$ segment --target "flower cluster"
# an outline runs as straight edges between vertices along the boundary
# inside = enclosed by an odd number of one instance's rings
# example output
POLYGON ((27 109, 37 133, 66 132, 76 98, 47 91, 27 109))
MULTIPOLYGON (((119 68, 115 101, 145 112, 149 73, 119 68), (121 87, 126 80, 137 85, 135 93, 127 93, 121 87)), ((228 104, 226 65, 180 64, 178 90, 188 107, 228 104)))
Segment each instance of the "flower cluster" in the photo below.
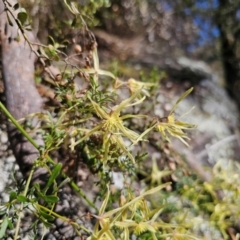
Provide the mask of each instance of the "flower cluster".
POLYGON ((126 86, 129 90, 131 94, 132 95, 138 92, 138 97, 145 96, 150 97, 149 89, 157 84, 153 83, 142 82, 138 81, 132 78, 131 78, 126 82, 122 81, 118 79, 116 79, 114 85, 114 89, 118 89, 123 86, 126 86))
POLYGON ((192 92, 193 88, 191 88, 181 95, 175 104, 167 117, 158 119, 155 125, 154 126, 157 131, 161 133, 162 137, 166 140, 170 142, 169 135, 177 138, 183 142, 184 144, 188 146, 188 143, 184 140, 189 138, 184 131, 184 130, 188 130, 196 128, 196 125, 176 120, 175 118, 174 111, 177 107, 180 102, 188 95, 192 92))
POLYGON ((134 106, 141 103, 146 97, 141 98, 141 99, 134 102, 133 101, 139 94, 139 90, 129 98, 123 101, 118 105, 114 106, 111 110, 108 110, 91 99, 90 95, 88 97, 98 117, 101 119, 99 123, 82 138, 76 142, 72 141, 71 148, 74 148, 78 144, 88 138, 94 133, 98 133, 100 132, 103 136, 103 149, 105 149, 105 154, 104 159, 106 163, 109 151, 110 144, 116 144, 134 163, 134 158, 127 148, 123 138, 127 138, 134 144, 141 140, 142 140, 142 136, 128 128, 124 124, 124 120, 132 118, 143 118, 147 116, 141 115, 133 115, 131 114, 121 115, 121 111, 126 108, 134 106))

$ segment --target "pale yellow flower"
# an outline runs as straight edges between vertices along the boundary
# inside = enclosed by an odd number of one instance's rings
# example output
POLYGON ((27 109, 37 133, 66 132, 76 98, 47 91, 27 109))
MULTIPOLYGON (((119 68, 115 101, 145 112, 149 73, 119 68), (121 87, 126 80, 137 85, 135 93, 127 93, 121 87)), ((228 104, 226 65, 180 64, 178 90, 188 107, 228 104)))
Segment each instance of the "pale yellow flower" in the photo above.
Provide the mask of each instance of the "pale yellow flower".
POLYGON ((175 120, 175 116, 173 112, 176 108, 182 99, 186 97, 193 89, 194 88, 191 88, 182 94, 173 107, 168 116, 168 117, 158 120, 156 124, 155 125, 155 129, 159 132, 160 132, 164 140, 170 141, 169 136, 169 135, 177 138, 183 142, 184 144, 188 146, 188 143, 184 140, 189 138, 184 131, 184 130, 188 130, 196 128, 196 125, 183 122, 175 120))
POLYGON ((150 89, 150 87, 157 85, 153 83, 141 82, 136 80, 132 78, 131 77, 128 81, 128 86, 131 93, 132 94, 133 94, 139 91, 140 90, 141 90, 140 94, 142 94, 146 96, 150 97, 150 94, 148 90, 150 89))
POLYGON ((126 86, 129 90, 131 94, 132 95, 138 92, 138 96, 136 97, 141 97, 142 95, 150 97, 149 89, 157 84, 153 83, 151 83, 138 81, 132 78, 131 78, 126 82, 119 80, 121 79, 116 79, 114 85, 114 89, 118 89, 123 86, 126 86))
POLYGON ((129 98, 123 101, 118 105, 114 106, 111 110, 106 109, 106 108, 99 105, 99 104, 92 100, 90 96, 87 96, 91 102, 95 112, 101 120, 94 128, 88 131, 84 137, 77 141, 73 141, 70 147, 73 149, 76 145, 90 137, 93 133, 100 132, 103 136, 103 147, 105 151, 104 159, 106 160, 108 156, 109 148, 112 143, 116 144, 134 163, 134 158, 128 150, 123 138, 124 137, 130 140, 134 144, 142 140, 143 134, 140 135, 132 130, 128 128, 124 125, 124 120, 131 118, 143 118, 147 116, 143 115, 133 115, 131 114, 121 115, 121 111, 129 107, 134 106, 143 102, 145 97, 141 98, 141 99, 134 102, 133 100, 139 95, 139 90, 129 98))

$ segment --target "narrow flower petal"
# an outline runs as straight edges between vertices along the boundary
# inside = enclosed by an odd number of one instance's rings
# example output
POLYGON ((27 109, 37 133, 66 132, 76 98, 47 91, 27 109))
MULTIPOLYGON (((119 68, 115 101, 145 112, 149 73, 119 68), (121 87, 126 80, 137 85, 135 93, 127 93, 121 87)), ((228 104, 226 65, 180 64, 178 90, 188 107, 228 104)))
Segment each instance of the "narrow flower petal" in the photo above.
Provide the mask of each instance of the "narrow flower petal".
POLYGON ((70 148, 73 150, 76 145, 77 145, 88 138, 94 133, 95 133, 102 128, 102 124, 100 124, 98 125, 92 129, 83 137, 77 141, 76 142, 74 141, 71 142, 70 148))
POLYGON ((126 155, 130 158, 133 163, 135 163, 135 159, 134 158, 127 148, 126 147, 122 138, 117 137, 113 136, 114 139, 116 143, 118 143, 119 146, 121 150, 123 150, 126 155))
POLYGON ((176 102, 172 109, 171 110, 169 115, 171 115, 175 110, 180 102, 186 97, 193 91, 193 87, 187 90, 187 91, 182 94, 176 102))
POLYGON ((91 99, 90 96, 88 97, 92 104, 94 108, 97 115, 102 119, 108 119, 109 116, 110 115, 105 112, 107 111, 104 111, 102 107, 91 99))
MULTIPOLYGON (((120 103, 119 105, 115 106, 114 111, 117 113, 119 113, 124 109, 130 106, 136 105, 136 102, 132 104, 130 104, 133 100, 137 98, 137 97, 140 92, 140 90, 138 91, 130 97, 120 103)), ((143 97, 141 100, 137 101, 137 104, 141 103, 144 99, 143 97)))
POLYGON ((122 120, 130 118, 147 118, 147 115, 138 115, 128 114, 120 117, 122 120))

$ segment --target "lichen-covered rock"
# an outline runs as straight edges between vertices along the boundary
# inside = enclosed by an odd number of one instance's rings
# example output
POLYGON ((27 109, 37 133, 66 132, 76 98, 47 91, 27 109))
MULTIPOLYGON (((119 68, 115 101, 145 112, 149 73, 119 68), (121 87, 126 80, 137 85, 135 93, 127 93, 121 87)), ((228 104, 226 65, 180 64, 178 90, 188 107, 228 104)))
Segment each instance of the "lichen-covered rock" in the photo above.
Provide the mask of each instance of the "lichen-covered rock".
POLYGON ((176 109, 176 115, 183 120, 198 125, 197 129, 190 132, 191 140, 189 143, 190 148, 183 146, 183 144, 176 140, 173 140, 173 147, 181 153, 188 155, 191 153, 191 160, 206 165, 213 165, 220 159, 226 159, 226 163, 229 159, 238 160, 239 155, 238 148, 238 110, 234 101, 230 98, 225 89, 220 83, 219 76, 211 71, 209 67, 203 63, 199 64, 199 60, 195 62, 189 59, 184 58, 184 61, 177 61, 183 65, 181 69, 179 64, 175 69, 174 75, 179 76, 179 78, 171 78, 167 80, 165 84, 163 83, 161 88, 159 97, 160 99, 159 105, 155 105, 155 111, 157 115, 164 104, 166 110, 172 109, 169 105, 169 99, 173 105, 180 95, 189 87, 194 86, 194 90, 192 94, 182 101, 176 109), (198 76, 197 84, 192 78, 198 76), (187 71, 192 74, 186 75, 187 71), (189 62, 189 66, 185 64, 189 62), (189 113, 185 115, 188 111, 189 113))

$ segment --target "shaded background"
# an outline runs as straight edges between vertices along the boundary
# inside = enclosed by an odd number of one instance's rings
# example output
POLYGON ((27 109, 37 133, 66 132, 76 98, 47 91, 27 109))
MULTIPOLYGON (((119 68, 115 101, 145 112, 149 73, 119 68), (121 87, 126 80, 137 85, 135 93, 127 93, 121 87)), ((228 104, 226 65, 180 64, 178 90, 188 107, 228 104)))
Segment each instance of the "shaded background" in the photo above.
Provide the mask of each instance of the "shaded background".
MULTIPOLYGON (((228 92, 240 107, 240 98, 239 94, 240 78, 239 62, 240 60, 239 52, 240 18, 240 0, 206 0, 202 1, 184 0, 151 0, 147 1, 131 0, 101 0, 92 2, 79 0, 80 10, 88 24, 99 31, 95 31, 100 47, 105 53, 104 57, 116 57, 123 60, 130 59, 134 59, 141 63, 156 65, 163 68, 169 58, 174 59, 184 56, 197 60, 203 60, 219 74, 223 81, 228 92)), ((47 42, 47 36, 50 35, 60 41, 67 38, 71 40, 74 34, 78 32, 81 27, 80 21, 75 23, 75 26, 71 27, 73 21, 73 17, 60 0, 52 2, 47 1, 31 2, 22 0, 23 5, 30 10, 33 20, 32 24, 33 28, 41 42, 47 42)))
MULTIPOLYGON (((137 0, 99 0, 94 2, 78 0, 77 3, 83 18, 94 33, 97 40, 101 64, 105 68, 115 71, 117 66, 122 78, 134 77, 139 79, 141 71, 150 71, 155 68, 166 73, 167 77, 161 83, 159 95, 163 96, 156 108, 164 110, 156 110, 156 115, 163 118, 167 111, 167 103, 173 104, 182 92, 193 86, 195 90, 191 99, 182 108, 179 115, 195 106, 191 121, 199 126, 193 138, 191 145, 196 156, 201 155, 200 159, 210 160, 211 156, 216 156, 213 164, 222 156, 238 160, 238 113, 240 105, 240 43, 240 9, 240 0, 207 0, 203 1, 183 0, 151 0, 147 1, 137 0), (218 147, 214 153, 206 154, 206 146, 211 146, 229 137, 233 138, 230 142, 236 141, 231 148, 231 154, 219 154, 218 147)), ((66 52, 71 52, 75 43, 84 48, 84 44, 88 42, 82 19, 75 19, 61 0, 49 2, 45 0, 38 2, 32 2, 21 0, 22 4, 31 13, 33 29, 41 43, 51 42, 48 36, 52 36, 58 43, 68 42, 66 52)))
MULTIPOLYGON (((190 148, 184 147, 181 142, 173 140, 172 145, 165 143, 159 138, 153 140, 154 144, 159 143, 160 148, 149 151, 152 155, 157 154, 156 160, 161 169, 165 169, 169 166, 176 168, 184 169, 179 162, 180 155, 197 174, 202 178, 203 182, 209 179, 205 166, 213 166, 220 158, 226 166, 229 159, 239 160, 238 127, 239 87, 239 33, 240 29, 239 20, 239 1, 178 1, 174 0, 162 1, 125 0, 117 1, 98 0, 93 3, 89 1, 78 1, 83 17, 96 36, 99 47, 101 66, 120 72, 123 79, 131 77, 140 78, 142 70, 149 73, 154 68, 158 72, 165 72, 167 77, 162 80, 153 102, 149 100, 149 107, 145 109, 147 115, 152 110, 157 117, 165 117, 180 95, 190 87, 194 86, 194 92, 178 106, 176 115, 180 116, 195 106, 194 110, 187 116, 187 121, 198 125, 198 129, 191 133, 190 148), (200 164, 205 165, 204 169, 200 164)), ((21 1, 32 15, 32 27, 40 42, 46 44, 51 43, 49 35, 57 42, 66 44, 65 51, 71 54, 73 44, 79 44, 82 48, 88 41, 84 26, 80 19, 74 19, 73 15, 67 10, 62 1, 21 1)), ((211 235, 208 239, 223 239, 218 236, 214 238, 211 235)), ((175 185, 179 184, 178 180, 171 179, 175 185)), ((144 165, 144 171, 151 168, 144 165)), ((151 160, 145 163, 151 165, 151 160)), ((12 158, 8 162, 13 163, 12 158)), ((177 198, 178 205, 181 202, 177 198)), ((196 213, 197 217, 202 213, 196 213)), ((7 150, 2 148, 3 153, 7 150)), ((3 138, 2 142, 7 141, 3 138)))

